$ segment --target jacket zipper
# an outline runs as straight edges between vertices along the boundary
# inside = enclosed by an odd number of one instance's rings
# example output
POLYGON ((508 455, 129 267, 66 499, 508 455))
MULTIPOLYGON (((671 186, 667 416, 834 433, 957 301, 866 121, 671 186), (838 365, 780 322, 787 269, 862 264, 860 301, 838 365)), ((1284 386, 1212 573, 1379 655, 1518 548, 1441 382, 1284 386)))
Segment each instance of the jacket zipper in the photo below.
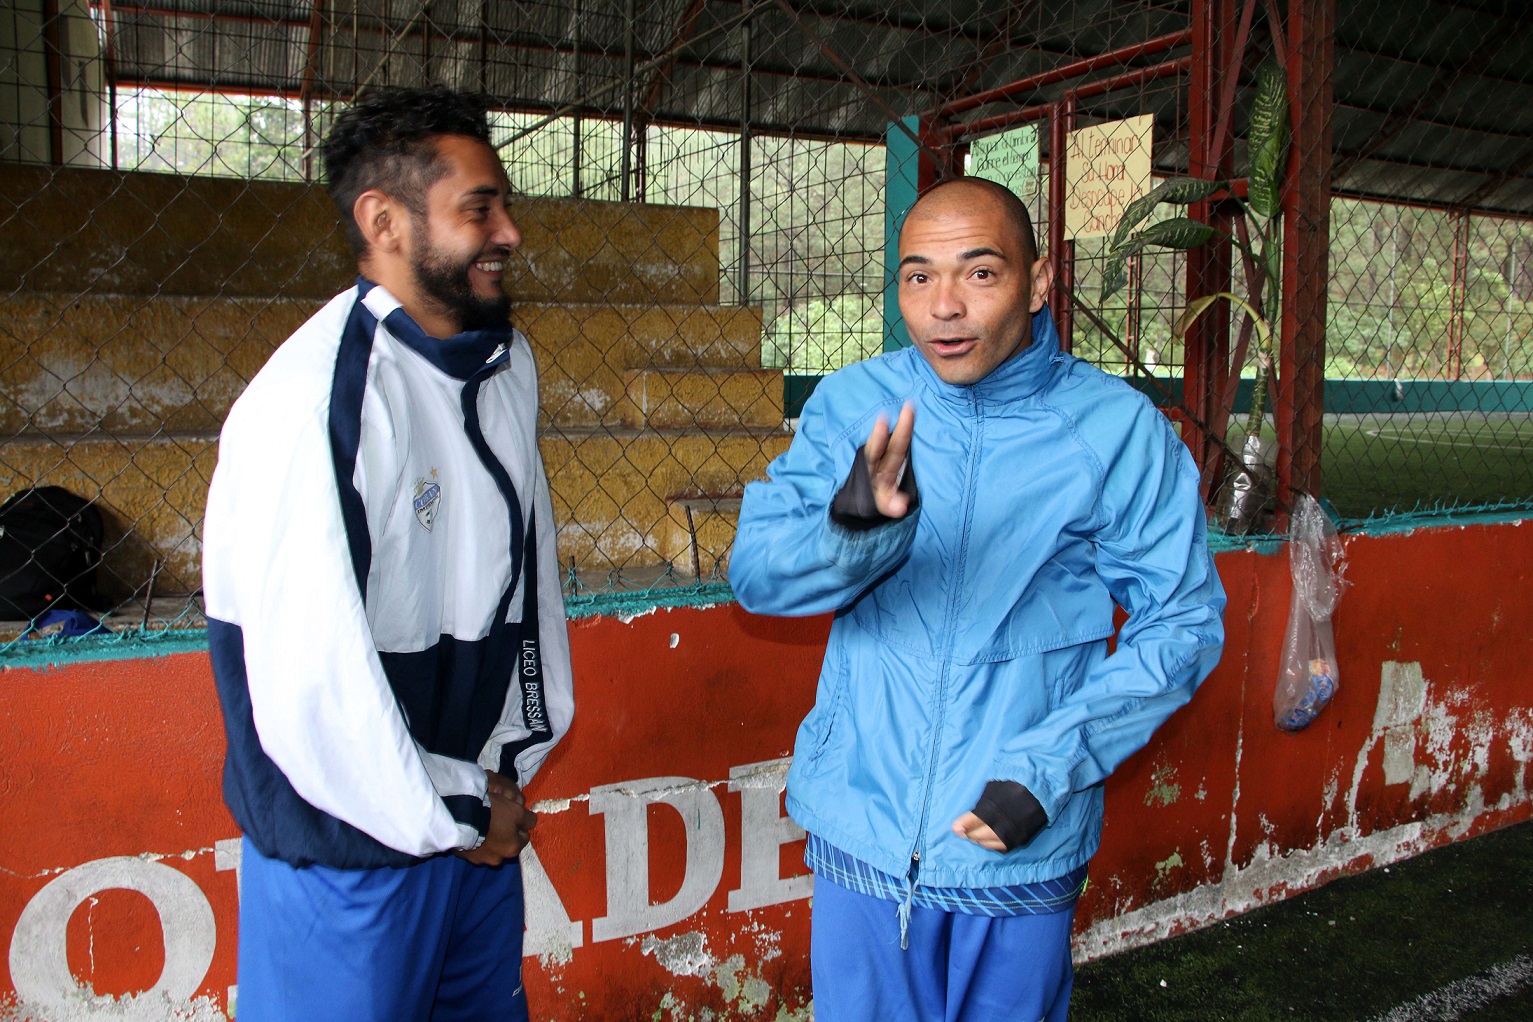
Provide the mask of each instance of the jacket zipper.
POLYGON ((950 674, 950 653, 957 608, 960 601, 960 582, 963 576, 973 512, 974 486, 982 426, 978 400, 971 392, 969 396, 972 415, 971 448, 966 468, 963 531, 959 554, 954 564, 943 636, 950 647, 942 651, 942 665, 936 692, 934 720, 920 815, 910 856, 911 864, 907 879, 907 898, 902 910, 902 949, 906 944, 904 932, 916 878, 920 866, 924 835, 929 817, 936 770, 936 762, 945 720, 945 696, 950 674))

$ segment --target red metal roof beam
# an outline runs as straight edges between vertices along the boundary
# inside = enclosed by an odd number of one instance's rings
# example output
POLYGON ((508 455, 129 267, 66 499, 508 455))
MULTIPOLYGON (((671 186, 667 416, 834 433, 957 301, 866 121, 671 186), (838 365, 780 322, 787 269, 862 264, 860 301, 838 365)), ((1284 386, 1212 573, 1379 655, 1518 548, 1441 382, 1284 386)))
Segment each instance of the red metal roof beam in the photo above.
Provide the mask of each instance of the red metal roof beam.
MULTIPOLYGON (((1091 98, 1124 88, 1132 87, 1162 78, 1182 74, 1191 67, 1193 58, 1190 54, 1170 61, 1129 70, 1117 75, 1088 82, 1067 91, 1066 96, 1076 100, 1091 98)), ((1015 110, 970 122, 937 126, 934 133, 941 142, 948 143, 962 137, 982 134, 994 130, 1042 119, 1048 115, 1052 104, 1047 103, 1015 110)))
POLYGON ((1190 43, 1193 31, 1189 28, 1157 37, 1060 66, 1005 85, 950 102, 932 112, 932 117, 948 117, 993 102, 1006 99, 1063 81, 1082 76, 1106 67, 1121 65, 1137 58, 1162 53, 1190 43))

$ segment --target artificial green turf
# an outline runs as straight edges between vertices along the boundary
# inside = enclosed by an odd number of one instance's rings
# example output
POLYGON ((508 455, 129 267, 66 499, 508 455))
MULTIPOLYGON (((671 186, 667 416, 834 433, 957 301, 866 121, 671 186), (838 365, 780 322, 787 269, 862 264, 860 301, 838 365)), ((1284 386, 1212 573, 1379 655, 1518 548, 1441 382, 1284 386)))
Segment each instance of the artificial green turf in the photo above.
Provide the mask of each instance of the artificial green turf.
POLYGON ((1390 509, 1409 510, 1417 506, 1490 504, 1533 498, 1533 417, 1498 414, 1469 416, 1353 416, 1328 418, 1325 426, 1322 468, 1323 492, 1344 516, 1359 517, 1390 509))
MULTIPOLYGON (((1322 493, 1344 517, 1363 518, 1378 514, 1439 506, 1476 506, 1533 500, 1533 415, 1500 413, 1424 413, 1411 415, 1327 415, 1323 424, 1321 464, 1322 493)), ((1230 446, 1239 451, 1242 435, 1237 427, 1229 436, 1230 446)), ((1275 436, 1269 423, 1263 434, 1275 436)))
MULTIPOLYGON (((1283 1019, 1354 1022, 1379 1018, 1395 1007, 1533 951, 1533 822, 1435 850, 1412 860, 1337 881, 1325 887, 1193 933, 1093 962, 1078 970, 1071 1014, 1072 1022, 1204 1022, 1209 1019, 1254 1022, 1283 1019)), ((1420 1017, 1502 1022, 1533 1020, 1533 984, 1471 1013, 1420 1017)))

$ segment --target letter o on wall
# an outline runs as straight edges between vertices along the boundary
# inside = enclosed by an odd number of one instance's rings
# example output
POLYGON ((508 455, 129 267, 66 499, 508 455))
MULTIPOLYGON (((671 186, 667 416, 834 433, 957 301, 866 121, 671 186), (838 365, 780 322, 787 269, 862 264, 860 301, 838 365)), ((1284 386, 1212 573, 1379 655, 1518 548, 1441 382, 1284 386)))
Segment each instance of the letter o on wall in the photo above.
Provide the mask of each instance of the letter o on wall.
POLYGON ((80 985, 69 970, 66 939, 69 920, 78 905, 103 890, 124 889, 142 893, 154 905, 161 922, 165 960, 161 977, 147 994, 160 995, 173 1003, 186 1002, 196 993, 211 964, 215 950, 216 930, 212 909, 199 887, 189 876, 163 864, 126 856, 94 860, 63 873, 40 890, 21 913, 14 930, 9 955, 10 972, 15 992, 24 1003, 37 1007, 70 1008, 77 1012, 81 1009, 80 985))

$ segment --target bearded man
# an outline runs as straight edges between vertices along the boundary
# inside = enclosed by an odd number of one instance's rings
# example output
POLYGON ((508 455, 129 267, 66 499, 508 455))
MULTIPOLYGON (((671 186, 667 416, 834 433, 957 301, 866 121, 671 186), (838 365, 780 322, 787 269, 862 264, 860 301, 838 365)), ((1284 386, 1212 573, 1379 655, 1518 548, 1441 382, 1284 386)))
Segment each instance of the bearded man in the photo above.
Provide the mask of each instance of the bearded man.
POLYGON ((226 725, 225 799, 243 831, 237 1010, 242 1022, 270 1020, 416 1020, 527 1019, 521 972, 524 905, 518 857, 536 820, 520 793, 572 718, 571 672, 547 479, 536 447, 537 379, 528 342, 509 326, 502 276, 521 235, 508 214, 509 183, 490 140, 484 102, 440 88, 372 90, 339 116, 323 147, 327 183, 355 250, 359 277, 281 346, 233 407, 224 427, 205 520, 204 585, 211 655, 226 725))

